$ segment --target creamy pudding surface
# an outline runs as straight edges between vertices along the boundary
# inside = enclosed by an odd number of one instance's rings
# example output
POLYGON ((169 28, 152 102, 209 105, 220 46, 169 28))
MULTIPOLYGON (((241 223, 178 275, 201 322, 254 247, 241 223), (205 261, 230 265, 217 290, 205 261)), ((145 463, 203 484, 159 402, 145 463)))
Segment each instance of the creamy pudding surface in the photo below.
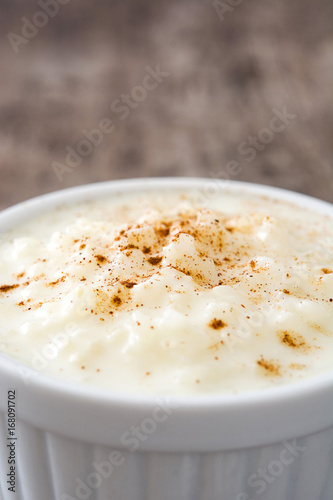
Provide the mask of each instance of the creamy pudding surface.
POLYGON ((136 394, 181 395, 240 393, 292 383, 333 370, 333 218, 284 202, 258 196, 228 192, 222 193, 198 207, 190 191, 172 189, 135 194, 117 194, 77 205, 63 204, 2 235, 0 242, 0 351, 41 373, 56 376, 71 382, 97 386, 121 393, 136 394))

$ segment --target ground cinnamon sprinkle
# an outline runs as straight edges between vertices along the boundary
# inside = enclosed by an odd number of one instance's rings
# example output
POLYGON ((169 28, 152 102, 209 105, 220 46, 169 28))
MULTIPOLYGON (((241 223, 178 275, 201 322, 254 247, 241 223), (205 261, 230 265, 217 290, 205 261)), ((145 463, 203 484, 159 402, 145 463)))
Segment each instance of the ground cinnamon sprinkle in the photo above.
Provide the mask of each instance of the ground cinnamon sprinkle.
POLYGON ((207 325, 210 326, 212 328, 217 330, 225 327, 227 324, 220 319, 215 318, 207 325))
POLYGON ((65 278, 67 277, 63 276, 57 280, 53 282, 50 282, 49 285, 50 286, 56 285, 60 283, 65 281, 67 279, 65 278))
POLYGON ((121 247, 120 248, 121 251, 133 249, 138 249, 138 247, 132 244, 128 244, 128 245, 121 247))
POLYGON ((130 289, 138 283, 127 281, 123 281, 120 283, 126 287, 126 288, 130 289))
POLYGON ((96 260, 100 263, 101 263, 101 264, 106 262, 107 260, 108 259, 104 256, 99 254, 97 255, 95 255, 96 260))
POLYGON ((271 374, 276 376, 280 375, 280 367, 278 364, 268 361, 263 358, 261 358, 261 359, 257 361, 257 364, 271 374))
POLYGON ((119 306, 122 304, 122 300, 121 297, 117 296, 115 296, 112 298, 112 302, 115 306, 119 306))
POLYGON ((168 223, 163 223, 159 226, 156 226, 154 229, 155 233, 160 236, 162 237, 166 237, 169 235, 170 231, 170 224, 168 223))
POLYGON ((6 293, 7 292, 19 287, 19 284, 16 284, 12 285, 4 285, 0 286, 0 292, 6 293))
POLYGON ((157 265, 162 261, 163 257, 150 257, 149 259, 148 257, 148 262, 152 265, 157 265))
POLYGON ((332 274, 333 272, 333 270, 327 268, 323 268, 322 271, 324 274, 332 274))
POLYGON ((287 331, 283 331, 281 335, 281 341, 289 346, 293 348, 308 347, 302 336, 294 334, 293 335, 289 332, 287 331))

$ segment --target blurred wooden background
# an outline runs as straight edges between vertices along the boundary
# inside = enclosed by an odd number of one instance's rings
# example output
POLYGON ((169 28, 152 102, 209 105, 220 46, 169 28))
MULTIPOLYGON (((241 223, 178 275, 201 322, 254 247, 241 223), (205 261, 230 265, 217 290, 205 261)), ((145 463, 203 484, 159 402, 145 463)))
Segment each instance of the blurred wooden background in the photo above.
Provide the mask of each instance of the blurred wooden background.
POLYGON ((34 1, 0 0, 0 176, 0 208, 42 193, 84 183, 126 177, 155 176, 223 176, 232 160, 240 164, 239 172, 231 178, 285 187, 333 201, 332 128, 332 65, 333 59, 332 2, 323 0, 245 0, 223 12, 224 8, 212 0, 116 0, 71 0, 60 8, 35 35, 20 41, 16 54, 7 35, 11 32, 22 36, 23 18, 43 24, 44 17, 35 15, 42 8, 34 1), (112 119, 115 129, 70 172, 65 172, 60 181, 53 168, 54 162, 65 163, 66 147, 75 148, 84 137, 81 131, 96 128, 103 118, 112 119), (130 94, 141 83, 147 72, 146 67, 155 68, 158 64, 163 72, 170 74, 123 118, 109 107, 124 94, 130 94), (275 108, 296 115, 284 129, 270 137, 267 131, 275 108), (243 152, 249 136, 259 136, 270 142, 260 142, 255 159, 243 152))

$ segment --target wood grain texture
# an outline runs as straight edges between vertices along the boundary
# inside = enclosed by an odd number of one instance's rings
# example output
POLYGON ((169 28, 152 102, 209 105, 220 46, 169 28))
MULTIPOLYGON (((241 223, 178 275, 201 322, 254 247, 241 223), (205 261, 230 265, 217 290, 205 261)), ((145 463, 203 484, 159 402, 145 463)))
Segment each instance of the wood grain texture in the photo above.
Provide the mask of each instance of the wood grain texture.
POLYGON ((127 177, 156 176, 216 176, 269 184, 296 190, 333 202, 332 128, 332 59, 333 47, 331 2, 308 0, 245 0, 231 10, 219 15, 212 1, 187 0, 181 1, 88 1, 70 0, 28 43, 19 45, 19 53, 15 54, 7 37, 8 32, 22 33, 22 15, 30 19, 40 9, 35 2, 16 2, 1 0, 0 67, 0 208, 45 192, 85 183, 127 177), (65 163, 66 147, 75 147, 84 137, 81 131, 95 129, 103 118, 112 119, 115 129, 74 168, 58 180, 52 162, 65 163), (110 110, 113 102, 132 92, 141 99, 140 91, 136 89, 147 73, 146 66, 155 67, 170 74, 122 119, 122 113, 110 110), (295 116, 280 132, 270 132, 275 109, 295 116), (262 137, 254 154, 244 153, 250 136, 255 138, 262 137), (237 174, 230 173, 231 160, 239 163, 237 174))

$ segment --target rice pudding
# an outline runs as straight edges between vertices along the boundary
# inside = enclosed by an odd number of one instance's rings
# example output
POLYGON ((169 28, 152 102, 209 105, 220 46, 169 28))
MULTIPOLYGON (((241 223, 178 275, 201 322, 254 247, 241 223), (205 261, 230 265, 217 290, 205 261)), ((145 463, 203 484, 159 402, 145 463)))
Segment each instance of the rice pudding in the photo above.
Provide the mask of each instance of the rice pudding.
POLYGON ((214 198, 199 208, 191 191, 173 189, 137 194, 121 194, 84 203, 60 206, 2 235, 0 250, 0 351, 40 372, 83 384, 93 385, 121 393, 180 395, 247 392, 291 383, 333 370, 333 218, 312 212, 286 202, 258 196, 228 192, 214 198))

